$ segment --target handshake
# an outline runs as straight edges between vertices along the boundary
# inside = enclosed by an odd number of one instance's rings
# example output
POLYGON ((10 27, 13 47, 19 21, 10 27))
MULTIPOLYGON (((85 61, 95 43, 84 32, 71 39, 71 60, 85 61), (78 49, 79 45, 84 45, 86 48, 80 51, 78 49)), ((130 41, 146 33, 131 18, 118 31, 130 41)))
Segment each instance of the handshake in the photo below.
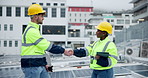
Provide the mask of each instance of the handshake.
POLYGON ((65 50, 64 53, 64 55, 69 56, 73 55, 74 53, 74 51, 72 50, 65 50))

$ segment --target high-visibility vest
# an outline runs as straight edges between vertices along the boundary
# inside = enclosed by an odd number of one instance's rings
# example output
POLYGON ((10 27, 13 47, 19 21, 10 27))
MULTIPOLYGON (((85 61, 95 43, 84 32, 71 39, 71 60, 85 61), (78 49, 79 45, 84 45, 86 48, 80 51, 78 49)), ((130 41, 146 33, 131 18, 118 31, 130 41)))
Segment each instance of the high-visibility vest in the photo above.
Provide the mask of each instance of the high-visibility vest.
POLYGON ((40 35, 39 26, 38 24, 31 22, 30 22, 26 28, 22 36, 22 42, 21 53, 21 57, 22 59, 26 59, 30 58, 28 59, 34 58, 32 59, 38 58, 36 59, 40 58, 44 58, 45 56, 45 51, 49 51, 51 49, 52 45, 50 42, 45 39, 40 35))
POLYGON ((109 40, 108 37, 107 38, 101 41, 102 40, 97 41, 92 44, 91 44, 87 47, 86 48, 88 52, 88 56, 89 54, 91 56, 90 61, 91 61, 90 66, 91 69, 100 70, 104 70, 112 68, 116 63, 117 65, 117 58, 118 54, 117 53, 117 49, 114 43, 109 40), (109 54, 108 60, 109 64, 107 67, 103 67, 97 64, 97 61, 94 57, 96 56, 97 52, 108 52, 109 54))

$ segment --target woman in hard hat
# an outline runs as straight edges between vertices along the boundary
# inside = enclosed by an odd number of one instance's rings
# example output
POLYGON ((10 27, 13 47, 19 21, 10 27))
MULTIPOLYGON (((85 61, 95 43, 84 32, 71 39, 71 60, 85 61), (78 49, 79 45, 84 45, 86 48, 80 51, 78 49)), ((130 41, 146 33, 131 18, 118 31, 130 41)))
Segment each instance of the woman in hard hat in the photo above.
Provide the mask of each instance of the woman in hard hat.
POLYGON ((81 47, 81 49, 69 50, 69 53, 74 55, 78 57, 81 57, 90 56, 90 68, 94 70, 93 71, 91 78, 113 78, 113 67, 116 63, 117 65, 117 58, 118 54, 117 53, 117 49, 115 45, 108 37, 109 34, 112 34, 112 25, 110 23, 106 22, 102 22, 97 26, 96 27, 97 30, 96 33, 97 38, 101 38, 97 41, 96 41, 92 44, 91 44, 88 46, 82 49, 81 47))

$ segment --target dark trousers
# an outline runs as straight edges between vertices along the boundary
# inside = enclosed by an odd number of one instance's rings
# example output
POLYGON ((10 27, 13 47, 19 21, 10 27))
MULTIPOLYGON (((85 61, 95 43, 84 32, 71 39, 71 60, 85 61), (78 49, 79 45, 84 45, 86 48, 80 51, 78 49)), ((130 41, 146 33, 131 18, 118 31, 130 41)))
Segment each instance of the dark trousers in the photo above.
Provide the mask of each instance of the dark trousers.
POLYGON ((93 70, 93 72, 91 78, 113 78, 113 68, 105 70, 93 70))

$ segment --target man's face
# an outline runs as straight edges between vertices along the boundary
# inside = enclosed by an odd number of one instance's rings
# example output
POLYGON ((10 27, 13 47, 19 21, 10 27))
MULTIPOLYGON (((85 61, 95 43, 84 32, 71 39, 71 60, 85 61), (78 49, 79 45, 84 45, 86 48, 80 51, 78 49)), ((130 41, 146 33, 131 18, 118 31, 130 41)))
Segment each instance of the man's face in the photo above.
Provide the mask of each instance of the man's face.
POLYGON ((36 21, 37 19, 37 24, 42 24, 44 19, 44 14, 39 14, 38 16, 37 14, 37 18, 36 21))
POLYGON ((105 33, 102 31, 98 29, 97 28, 96 34, 97 38, 99 38, 104 37, 105 33))

